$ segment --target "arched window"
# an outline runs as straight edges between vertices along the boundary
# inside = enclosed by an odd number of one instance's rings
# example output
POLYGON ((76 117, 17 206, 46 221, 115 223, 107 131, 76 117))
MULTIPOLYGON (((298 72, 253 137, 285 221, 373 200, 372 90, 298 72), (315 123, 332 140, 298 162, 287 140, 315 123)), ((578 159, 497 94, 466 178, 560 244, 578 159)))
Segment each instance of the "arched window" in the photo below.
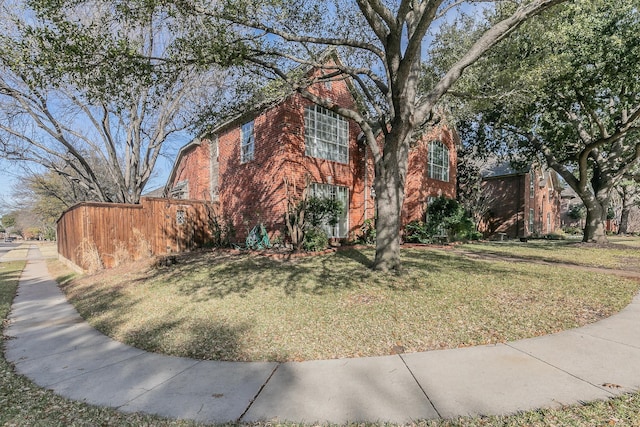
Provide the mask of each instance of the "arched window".
POLYGON ((428 162, 428 178, 449 182, 449 151, 446 145, 445 145, 440 141, 434 140, 429 143, 428 162))

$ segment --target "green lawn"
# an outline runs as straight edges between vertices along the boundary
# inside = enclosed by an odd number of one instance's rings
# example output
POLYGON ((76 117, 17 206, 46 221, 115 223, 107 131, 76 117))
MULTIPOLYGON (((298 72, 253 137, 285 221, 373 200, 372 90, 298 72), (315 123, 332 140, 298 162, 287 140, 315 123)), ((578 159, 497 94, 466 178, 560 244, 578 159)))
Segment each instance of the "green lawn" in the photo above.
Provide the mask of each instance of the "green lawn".
POLYGON ((614 268, 631 269, 640 272, 640 238, 631 238, 611 237, 609 245, 601 246, 586 244, 572 240, 530 240, 525 243, 517 241, 493 242, 476 242, 464 245, 460 249, 480 253, 484 253, 525 258, 535 260, 565 263, 591 267, 614 268))
POLYGON ((403 271, 402 275, 373 273, 368 267, 373 257, 373 250, 351 250, 281 262, 260 256, 204 253, 184 258, 176 265, 166 268, 135 268, 108 271, 66 284, 63 288, 83 317, 98 329, 122 342, 151 351, 200 359, 282 361, 386 355, 399 345, 410 352, 502 342, 546 334, 586 324, 611 315, 629 303, 640 283, 611 276, 552 266, 543 268, 534 264, 473 260, 452 252, 427 249, 405 249, 402 253, 403 271))
MULTIPOLYGON (((113 409, 96 407, 62 398, 36 386, 24 377, 15 374, 12 368, 2 356, 0 360, 0 426, 201 426, 194 422, 169 420, 142 414, 122 414, 113 409)), ((563 426, 640 426, 640 394, 636 393, 609 400, 551 410, 537 410, 509 416, 468 418, 448 420, 417 421, 411 425, 430 427, 459 426, 475 427, 484 426, 523 426, 540 427, 563 426)), ((431 251, 419 254, 409 253, 405 261, 408 271, 404 277, 387 276, 369 281, 380 288, 387 287, 398 292, 411 292, 415 286, 410 283, 416 276, 438 276, 440 272, 451 278, 447 271, 457 266, 466 268, 464 272, 471 273, 471 269, 480 269, 474 283, 469 279, 466 283, 468 288, 481 281, 490 282, 500 278, 512 265, 500 263, 489 263, 484 267, 478 262, 453 261, 449 255, 436 252, 435 256, 428 255, 431 251), (420 273, 419 266, 429 266, 433 271, 420 273)), ((232 273, 245 263, 261 265, 264 260, 238 258, 234 260, 226 260, 216 267, 216 275, 222 275, 212 294, 221 299, 245 294, 245 299, 250 296, 252 280, 240 277, 235 286, 222 284, 223 280, 234 280, 232 273)), ((171 282, 178 283, 178 277, 183 269, 197 271, 207 280, 206 265, 210 258, 199 261, 194 260, 177 268, 154 271, 148 271, 144 274, 120 271, 126 279, 137 280, 134 285, 149 287, 144 278, 155 280, 155 288, 169 287, 171 282)), ((0 263, 0 319, 6 317, 17 286, 17 279, 25 263, 0 263)), ((328 269, 314 274, 335 279, 342 276, 344 289, 357 288, 357 278, 348 279, 347 271, 339 272, 331 270, 333 266, 329 259, 311 259, 285 266, 289 272, 278 271, 281 278, 300 276, 305 269, 315 265, 317 260, 328 269)), ((339 292, 339 286, 315 285, 308 283, 299 286, 275 284, 269 286, 280 289, 281 298, 298 298, 305 295, 326 295, 339 292)), ((206 285, 192 285, 191 289, 187 285, 178 286, 179 294, 190 293, 192 301, 208 300, 202 290, 206 285)), ((98 280, 111 283, 116 287, 110 292, 98 291, 113 294, 126 280, 117 283, 104 274, 86 280, 98 280)), ((255 287, 264 287, 266 278, 270 277, 267 269, 268 261, 257 276, 255 287)), ((53 273, 64 277, 67 282, 73 277, 58 264, 51 264, 55 269, 53 273)), ((445 281, 430 277, 434 287, 447 287, 445 281)), ((270 427, 282 424, 270 422, 250 425, 270 427)), ((363 305, 373 303, 368 298, 362 298, 356 301, 363 305)), ((351 258, 364 262, 364 258, 352 253, 351 258)), ((452 300, 447 295, 440 295, 442 301, 452 300)), ((533 272, 529 271, 526 280, 531 281, 533 272)), ((137 302, 129 299, 129 306, 134 306, 137 302)), ((366 427, 378 424, 358 424, 366 427)), ((104 299, 103 303, 108 304, 110 299, 104 299)), ((451 325, 442 324, 445 329, 451 325)), ((623 283, 622 288, 629 288, 623 283)), ((298 424, 284 424, 290 426, 298 424)))

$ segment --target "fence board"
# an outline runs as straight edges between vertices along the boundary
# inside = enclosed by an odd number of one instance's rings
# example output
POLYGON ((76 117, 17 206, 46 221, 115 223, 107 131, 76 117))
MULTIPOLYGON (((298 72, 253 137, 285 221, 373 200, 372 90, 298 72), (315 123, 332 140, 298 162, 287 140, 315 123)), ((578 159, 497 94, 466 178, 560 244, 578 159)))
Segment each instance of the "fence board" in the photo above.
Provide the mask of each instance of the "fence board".
POLYGON ((58 240, 58 253, 64 258, 84 270, 90 270, 99 266, 110 268, 129 259, 135 260, 148 255, 164 255, 192 250, 206 245, 212 241, 208 225, 210 212, 216 210, 216 204, 198 201, 151 198, 142 198, 139 205, 104 203, 81 203, 67 210, 57 222, 58 240))

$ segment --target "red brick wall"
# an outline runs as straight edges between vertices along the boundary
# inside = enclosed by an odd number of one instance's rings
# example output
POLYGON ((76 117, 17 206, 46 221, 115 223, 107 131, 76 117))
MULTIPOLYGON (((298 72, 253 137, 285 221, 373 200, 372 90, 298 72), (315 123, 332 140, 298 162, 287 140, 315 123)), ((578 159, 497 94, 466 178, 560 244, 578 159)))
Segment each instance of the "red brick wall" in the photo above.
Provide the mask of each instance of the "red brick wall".
MULTIPOLYGON (((218 152, 217 162, 220 215, 234 224, 238 241, 242 240, 250 229, 259 222, 264 223, 270 234, 284 232, 284 214, 286 207, 285 175, 290 182, 295 182, 300 193, 307 175, 311 175, 311 182, 349 187, 349 217, 350 238, 356 237, 365 219, 373 218, 375 214, 374 199, 370 197, 374 177, 372 159, 366 148, 356 141, 361 130, 355 122, 349 122, 349 165, 305 156, 304 119, 304 107, 313 104, 296 93, 282 102, 256 116, 233 122, 217 133, 218 152), (254 160, 241 164, 240 159, 241 125, 254 119, 254 160)), ((456 153, 454 137, 449 129, 436 129, 410 152, 404 215, 404 222, 423 217, 427 197, 441 194, 455 198, 456 167, 456 153), (450 179, 447 183, 427 178, 428 143, 433 139, 439 139, 450 148, 450 179)), ((185 179, 189 179, 189 197, 209 201, 210 188, 206 184, 210 179, 210 141, 205 139, 200 146, 182 154, 172 186, 185 179)), ((336 104, 347 107, 355 106, 352 95, 345 81, 334 81, 330 88, 320 83, 312 90, 318 95, 332 99, 336 104)))
MULTIPOLYGON (((235 225, 238 239, 242 239, 256 223, 263 222, 270 232, 284 231, 284 214, 286 207, 285 177, 301 191, 308 174, 313 182, 349 187, 349 225, 352 230, 358 229, 364 219, 364 148, 356 144, 360 128, 353 122, 349 122, 349 165, 305 156, 304 127, 304 107, 312 103, 297 94, 254 118, 254 132, 255 138, 254 159, 244 164, 240 163, 240 128, 249 118, 218 135, 219 153, 219 172, 220 204, 226 217, 232 220, 235 225)), ((331 97, 335 102, 347 107, 352 107, 354 102, 345 82, 332 82, 331 97)), ((329 96, 328 88, 319 84, 316 89, 321 96, 329 96)), ((373 216, 372 208, 368 216, 373 216)))
POLYGON ((561 205, 560 192, 555 190, 552 180, 547 172, 544 177, 539 169, 534 169, 535 176, 534 189, 534 197, 529 199, 530 203, 529 208, 534 208, 534 226, 533 230, 529 230, 530 234, 544 235, 552 233, 561 227, 560 216, 561 205))
POLYGON ((202 140, 199 145, 194 144, 187 150, 183 152, 175 172, 175 177, 170 187, 170 189, 184 180, 188 180, 188 190, 187 199, 211 201, 210 178, 210 140, 202 140))
POLYGON ((488 194, 492 201, 491 206, 489 211, 479 225, 479 230, 487 237, 497 237, 500 233, 504 233, 505 237, 514 238, 525 237, 525 225, 528 220, 528 211, 524 207, 529 205, 524 202, 528 199, 528 179, 526 175, 512 175, 491 178, 484 181, 483 184, 484 191, 488 194))
POLYGON ((429 197, 437 197, 441 195, 450 198, 456 198, 457 160, 457 153, 455 139, 451 130, 446 127, 440 127, 432 129, 410 150, 407 176, 405 186, 405 199, 403 207, 403 224, 416 220, 423 220, 425 216, 427 207, 427 201, 429 197), (447 146, 449 150, 449 181, 444 181, 428 178, 429 143, 434 140, 438 140, 447 146))
POLYGON ((484 218, 479 227, 480 231, 487 237, 498 237, 500 233, 504 233, 506 237, 512 238, 527 237, 552 233, 560 227, 560 192, 555 190, 553 181, 548 175, 543 180, 541 170, 535 167, 533 179, 533 195, 531 191, 531 176, 529 172, 516 175, 493 177, 482 182, 485 190, 492 200, 490 211, 484 218), (530 227, 531 209, 533 209, 533 227, 530 227), (547 223, 547 214, 549 214, 549 223, 547 223))

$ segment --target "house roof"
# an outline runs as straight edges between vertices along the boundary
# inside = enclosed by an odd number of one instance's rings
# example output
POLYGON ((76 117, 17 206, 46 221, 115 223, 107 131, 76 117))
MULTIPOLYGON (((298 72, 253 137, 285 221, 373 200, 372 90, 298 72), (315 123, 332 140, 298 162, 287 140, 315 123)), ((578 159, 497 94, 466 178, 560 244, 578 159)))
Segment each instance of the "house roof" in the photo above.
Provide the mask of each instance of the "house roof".
MULTIPOLYGON (((297 92, 292 86, 282 79, 277 79, 270 82, 254 93, 252 97, 246 102, 241 104, 235 109, 237 112, 226 117, 219 123, 204 131, 202 136, 215 134, 229 127, 257 116, 272 107, 281 103, 297 92)), ((342 64, 339 55, 334 47, 330 47, 322 52, 319 56, 317 62, 326 63, 333 61, 338 65, 342 64)), ((287 75, 301 79, 317 68, 310 64, 303 64, 290 71, 287 75)), ((355 101, 359 104, 360 95, 356 89, 350 77, 346 76, 345 81, 355 101)))
POLYGON ((177 155, 166 183, 162 190, 162 196, 166 197, 171 189, 169 186, 173 181, 177 172, 177 169, 181 159, 185 154, 187 152, 196 147, 201 145, 202 141, 200 137, 195 138, 185 145, 181 147, 177 155))
POLYGON ((480 173, 483 178, 503 177, 508 176, 520 175, 528 173, 531 168, 531 164, 522 169, 518 169, 513 166, 510 161, 495 157, 487 160, 487 161, 481 168, 480 173))

